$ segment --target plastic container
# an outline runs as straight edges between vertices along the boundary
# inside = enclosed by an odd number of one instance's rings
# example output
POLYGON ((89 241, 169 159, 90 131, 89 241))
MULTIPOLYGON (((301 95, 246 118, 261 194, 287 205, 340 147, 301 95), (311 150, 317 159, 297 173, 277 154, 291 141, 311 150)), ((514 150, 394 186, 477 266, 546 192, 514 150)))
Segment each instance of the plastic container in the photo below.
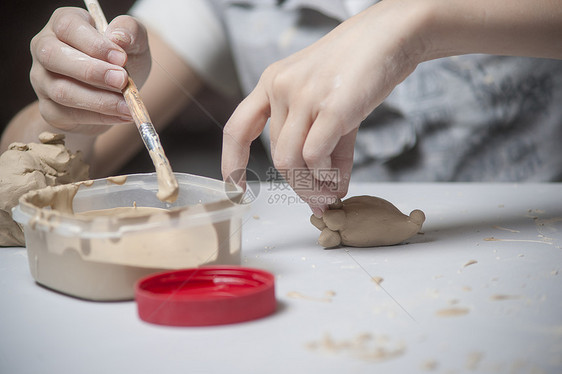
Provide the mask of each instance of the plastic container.
POLYGON ((214 179, 180 173, 175 173, 180 189, 177 201, 172 204, 162 202, 155 197, 158 189, 156 173, 130 175, 123 177, 103 179, 47 188, 29 192, 22 196, 13 211, 13 218, 23 226, 31 273, 37 282, 47 287, 69 295, 92 300, 125 300, 134 298, 134 285, 137 280, 152 273, 173 269, 190 268, 206 265, 240 265, 242 217, 246 206, 234 203, 242 198, 243 191, 239 188, 214 179), (166 209, 133 217, 107 216, 87 217, 79 214, 87 211, 135 206, 166 209))

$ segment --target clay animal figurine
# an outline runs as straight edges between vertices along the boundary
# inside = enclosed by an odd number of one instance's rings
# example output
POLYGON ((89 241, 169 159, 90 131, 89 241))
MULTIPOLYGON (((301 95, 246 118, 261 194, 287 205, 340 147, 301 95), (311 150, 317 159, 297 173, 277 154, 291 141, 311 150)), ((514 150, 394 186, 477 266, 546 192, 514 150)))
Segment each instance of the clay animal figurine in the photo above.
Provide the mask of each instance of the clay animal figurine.
POLYGON ((311 215, 310 222, 321 231, 318 242, 322 247, 331 248, 341 245, 357 247, 363 247, 384 246, 398 244, 418 233, 425 219, 425 214, 420 210, 413 210, 409 216, 403 214, 391 203, 381 198, 370 196, 356 196, 330 205, 321 218, 311 215))

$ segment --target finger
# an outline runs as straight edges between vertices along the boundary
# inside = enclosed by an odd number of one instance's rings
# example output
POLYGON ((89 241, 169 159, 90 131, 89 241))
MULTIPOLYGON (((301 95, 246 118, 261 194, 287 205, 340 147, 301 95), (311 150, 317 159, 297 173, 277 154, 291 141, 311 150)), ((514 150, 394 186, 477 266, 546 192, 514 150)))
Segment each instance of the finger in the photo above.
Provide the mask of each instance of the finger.
POLYGON ((279 136, 286 121, 288 113, 287 107, 285 105, 281 105, 281 101, 273 101, 271 104, 271 115, 269 119, 269 132, 271 156, 274 160, 277 147, 277 143, 279 136))
POLYGON ((348 134, 343 136, 338 143, 331 155, 332 169, 338 173, 338 175, 334 177, 337 181, 335 188, 336 189, 330 192, 334 192, 336 197, 342 199, 347 193, 351 177, 351 174, 353 166, 353 159, 356 136, 358 131, 357 127, 348 134))
POLYGON ((267 91, 271 109, 269 124, 269 131, 270 145, 272 160, 274 159, 277 147, 277 142, 287 119, 288 111, 289 106, 287 102, 287 96, 285 95, 286 87, 279 86, 279 78, 274 79, 271 77, 275 77, 275 64, 268 67, 260 79, 260 83, 265 87, 270 87, 267 91))
MULTIPOLYGON (((314 188, 314 181, 312 175, 306 173, 308 170, 302 156, 302 147, 305 141, 309 127, 311 122, 310 118, 306 113, 295 108, 295 110, 290 110, 284 124, 281 129, 276 144, 276 148, 273 157, 273 161, 274 165, 287 180, 299 196, 304 196, 314 188)), ((272 115, 272 122, 274 118, 272 115)))
POLYGON ((341 138, 346 134, 341 121, 333 113, 324 111, 319 114, 311 128, 302 149, 303 157, 307 166, 313 173, 316 178, 321 181, 325 181, 328 175, 322 172, 332 168, 332 155, 341 138))
MULTIPOLYGON (((336 144, 330 154, 325 155, 329 162, 323 162, 316 166, 317 193, 305 200, 311 208, 315 216, 320 217, 327 208, 329 204, 333 203, 337 198, 343 198, 347 193, 349 185, 353 163, 353 156, 357 127, 349 133, 338 139, 336 144)), ((309 132, 304 148, 315 143, 309 143, 309 140, 314 136, 313 129, 318 129, 317 120, 309 132)), ((320 140, 319 144, 324 144, 323 148, 319 150, 328 152, 330 147, 325 140, 320 140)), ((303 150, 303 155, 310 151, 303 150)), ((312 167, 307 162, 307 168, 312 167)))
POLYGON ((44 79, 45 84, 38 89, 38 95, 45 97, 61 105, 81 109, 98 112, 102 114, 116 116, 128 116, 130 119, 130 111, 121 93, 112 92, 90 86, 61 75, 46 73, 44 79))
POLYGON ((335 194, 331 192, 328 185, 317 180, 307 166, 302 155, 302 150, 311 121, 310 115, 304 115, 300 118, 290 112, 279 137, 274 163, 276 167, 287 179, 292 188, 299 196, 304 201, 310 206, 314 215, 320 217, 329 204, 335 200, 335 194))
MULTIPOLYGON (((44 77, 45 84, 36 90, 39 99, 46 99, 61 106, 71 109, 78 109, 98 113, 104 116, 121 117, 125 120, 131 121, 130 112, 124 99, 121 94, 95 88, 59 75, 46 73, 44 77)), ((82 119, 78 117, 73 117, 70 119, 63 119, 58 117, 54 114, 48 114, 49 119, 54 124, 65 124, 70 120, 76 123, 80 123, 97 124, 98 122, 91 122, 91 116, 87 119, 82 119)), ((100 117, 105 119, 99 123, 107 124, 105 117, 100 117)), ((56 114, 62 113, 59 109, 56 114)))
POLYGON ((354 130, 340 139, 331 156, 332 168, 326 171, 324 180, 318 182, 318 193, 314 196, 306 200, 309 204, 315 216, 322 217, 323 213, 328 207, 328 205, 344 197, 347 193, 349 185, 353 163, 353 157, 355 141, 357 129, 354 130))
POLYGON ((77 8, 61 8, 55 11, 50 21, 56 37, 62 42, 96 59, 103 60, 119 66, 124 66, 127 60, 127 56, 123 49, 103 35, 98 32, 95 28, 95 22, 85 9, 77 8))
POLYGON ((151 66, 151 56, 148 41, 147 31, 145 27, 130 16, 118 16, 109 25, 105 33, 106 37, 121 47, 128 54, 127 67, 127 71, 135 80, 137 86, 141 88, 149 74, 151 66))
POLYGON ((97 87, 119 92, 125 87, 127 80, 127 73, 122 67, 91 57, 84 53, 71 47, 57 39, 52 37, 44 37, 43 43, 39 53, 34 56, 42 67, 50 72, 67 76, 87 84, 97 87))
POLYGON ((226 181, 235 171, 245 169, 249 160, 250 146, 253 140, 257 138, 262 131, 270 114, 270 106, 267 96, 259 83, 251 94, 240 103, 228 121, 223 130, 223 143, 221 167, 223 177, 226 181))
POLYGON ((124 50, 129 55, 138 55, 143 54, 149 51, 147 32, 146 28, 134 18, 126 15, 122 15, 117 17, 109 23, 108 27, 105 32, 106 37, 124 50))
POLYGON ((62 130, 70 132, 78 131, 81 133, 96 134, 104 131, 111 125, 130 123, 132 120, 123 117, 119 117, 101 114, 101 113, 63 106, 48 99, 39 100, 39 109, 41 114, 46 121, 52 125, 62 130))

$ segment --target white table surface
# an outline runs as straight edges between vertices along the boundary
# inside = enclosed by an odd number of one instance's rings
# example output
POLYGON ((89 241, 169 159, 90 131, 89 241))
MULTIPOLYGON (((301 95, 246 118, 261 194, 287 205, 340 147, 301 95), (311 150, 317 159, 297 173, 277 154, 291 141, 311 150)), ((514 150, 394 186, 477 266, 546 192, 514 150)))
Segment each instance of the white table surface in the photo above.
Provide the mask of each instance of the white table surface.
POLYGON ((274 315, 260 320, 218 327, 174 328, 148 324, 138 319, 134 302, 89 302, 62 295, 37 285, 30 275, 25 248, 0 248, 0 373, 343 373, 366 372, 397 373, 431 372, 440 373, 483 372, 496 373, 562 373, 562 184, 352 184, 350 195, 371 194, 389 200, 405 213, 417 208, 424 210, 427 217, 422 234, 414 237, 405 245, 375 248, 344 248, 324 250, 315 243, 319 232, 308 223, 309 209, 290 192, 263 183, 257 200, 253 203, 244 223, 242 265, 264 269, 275 274, 278 310, 274 315), (441 316, 438 311, 452 308, 467 312, 457 316, 441 316), (379 287, 373 280, 374 276, 384 278, 379 287), (471 259, 478 262, 464 267, 471 259))

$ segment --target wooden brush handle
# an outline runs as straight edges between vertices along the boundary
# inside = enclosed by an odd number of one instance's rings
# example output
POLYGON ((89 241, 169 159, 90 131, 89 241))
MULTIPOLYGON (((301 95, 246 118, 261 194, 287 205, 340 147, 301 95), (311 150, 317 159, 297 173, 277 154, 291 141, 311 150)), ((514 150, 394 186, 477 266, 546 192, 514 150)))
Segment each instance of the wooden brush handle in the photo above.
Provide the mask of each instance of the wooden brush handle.
MULTIPOLYGON (((161 145, 158 135, 155 130, 148 114, 148 111, 142 100, 137 86, 129 75, 127 85, 123 91, 123 95, 139 132, 152 160, 156 170, 158 181, 159 190, 157 195, 160 200, 168 202, 174 202, 177 198, 179 188, 177 180, 161 145)), ((97 0, 84 0, 86 6, 95 23, 96 28, 100 33, 104 33, 108 25, 106 18, 97 0)))
POLYGON ((96 28, 100 33, 104 33, 108 25, 106 18, 97 0, 84 0, 86 6, 88 11, 94 20, 96 28))

